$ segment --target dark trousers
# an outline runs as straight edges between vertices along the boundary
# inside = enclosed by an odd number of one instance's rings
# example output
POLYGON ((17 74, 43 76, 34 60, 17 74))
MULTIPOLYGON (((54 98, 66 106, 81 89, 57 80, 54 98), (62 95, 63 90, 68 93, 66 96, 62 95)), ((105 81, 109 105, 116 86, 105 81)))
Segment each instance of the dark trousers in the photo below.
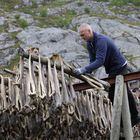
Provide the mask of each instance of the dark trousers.
MULTIPOLYGON (((128 99, 129 105, 131 117, 131 119, 133 119, 138 116, 138 112, 136 106, 134 98, 129 88, 128 89, 128 85, 127 83, 128 99)), ((125 66, 118 70, 114 73, 113 74, 109 74, 109 77, 113 77, 117 75, 123 75, 128 73, 128 69, 126 64, 125 66)), ((109 98, 113 104, 114 98, 115 84, 112 84, 109 90, 109 98)))

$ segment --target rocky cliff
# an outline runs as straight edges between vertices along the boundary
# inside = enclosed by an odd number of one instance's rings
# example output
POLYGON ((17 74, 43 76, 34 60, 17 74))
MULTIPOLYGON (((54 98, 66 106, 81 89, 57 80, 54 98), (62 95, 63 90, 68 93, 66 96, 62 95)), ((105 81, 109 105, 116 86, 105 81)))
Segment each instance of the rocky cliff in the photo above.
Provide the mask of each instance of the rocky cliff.
MULTIPOLYGON (((22 47, 26 50, 30 46, 39 47, 42 55, 50 55, 54 53, 58 53, 62 55, 66 61, 74 63, 77 65, 82 66, 86 65, 88 62, 88 56, 87 51, 85 48, 85 44, 80 38, 77 32, 77 29, 81 22, 86 22, 92 25, 94 31, 106 34, 113 38, 115 42, 126 57, 129 63, 133 69, 138 70, 140 67, 140 8, 131 4, 128 4, 122 7, 113 6, 108 2, 99 2, 90 0, 72 1, 74 0, 58 1, 60 0, 52 1, 37 1, 37 3, 32 3, 28 0, 29 1, 23 1, 22 5, 20 2, 11 3, 15 6, 8 8, 10 4, 0 6, 0 61, 1 67, 14 63, 16 66, 17 52, 18 47, 22 47)), ((104 69, 100 69, 97 74, 100 77, 105 77, 104 69)))

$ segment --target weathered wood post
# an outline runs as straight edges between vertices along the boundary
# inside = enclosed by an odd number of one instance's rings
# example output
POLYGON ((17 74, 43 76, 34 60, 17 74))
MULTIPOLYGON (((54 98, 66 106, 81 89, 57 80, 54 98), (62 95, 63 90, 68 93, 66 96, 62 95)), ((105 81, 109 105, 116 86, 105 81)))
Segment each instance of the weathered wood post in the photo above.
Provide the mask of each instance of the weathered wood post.
POLYGON ((124 83, 124 89, 123 87, 124 93, 123 94, 122 109, 122 113, 123 125, 124 135, 126 140, 133 140, 133 135, 131 123, 130 114, 129 105, 128 101, 127 88, 126 83, 124 83))
POLYGON ((120 127, 121 113, 122 107, 123 91, 124 79, 122 75, 118 75, 117 77, 116 75, 115 87, 114 100, 113 109, 112 120, 111 127, 111 131, 110 140, 119 140, 120 132, 120 127))

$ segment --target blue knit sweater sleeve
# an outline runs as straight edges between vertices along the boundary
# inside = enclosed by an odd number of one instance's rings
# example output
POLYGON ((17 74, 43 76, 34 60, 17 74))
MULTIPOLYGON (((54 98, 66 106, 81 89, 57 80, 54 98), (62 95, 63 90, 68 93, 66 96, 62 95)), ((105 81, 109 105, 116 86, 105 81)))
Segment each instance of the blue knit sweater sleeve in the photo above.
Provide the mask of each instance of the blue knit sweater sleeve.
POLYGON ((95 55, 95 59, 93 53, 94 53, 93 50, 92 46, 88 44, 87 47, 89 53, 90 63, 89 65, 85 67, 87 73, 89 73, 98 68, 102 66, 104 63, 107 51, 107 43, 104 39, 100 39, 96 45, 95 51, 96 51, 95 55))

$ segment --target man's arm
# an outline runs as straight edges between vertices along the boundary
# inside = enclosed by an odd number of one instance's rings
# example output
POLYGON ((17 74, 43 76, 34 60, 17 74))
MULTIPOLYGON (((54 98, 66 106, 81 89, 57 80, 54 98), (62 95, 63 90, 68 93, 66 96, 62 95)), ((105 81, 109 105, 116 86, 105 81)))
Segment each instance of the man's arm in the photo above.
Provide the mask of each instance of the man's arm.
POLYGON ((93 53, 93 48, 88 44, 87 43, 87 48, 89 56, 89 61, 91 64, 94 60, 95 61, 96 56, 95 55, 96 52, 93 53))
MULTIPOLYGON (((94 70, 102 66, 104 63, 106 57, 107 49, 107 42, 104 40, 101 41, 100 40, 98 44, 97 42, 96 51, 96 55, 95 60, 91 61, 89 65, 85 67, 87 73, 90 73, 94 70)), ((89 51, 90 60, 92 60, 93 56, 92 57, 92 53, 89 48, 90 53, 89 51)))

